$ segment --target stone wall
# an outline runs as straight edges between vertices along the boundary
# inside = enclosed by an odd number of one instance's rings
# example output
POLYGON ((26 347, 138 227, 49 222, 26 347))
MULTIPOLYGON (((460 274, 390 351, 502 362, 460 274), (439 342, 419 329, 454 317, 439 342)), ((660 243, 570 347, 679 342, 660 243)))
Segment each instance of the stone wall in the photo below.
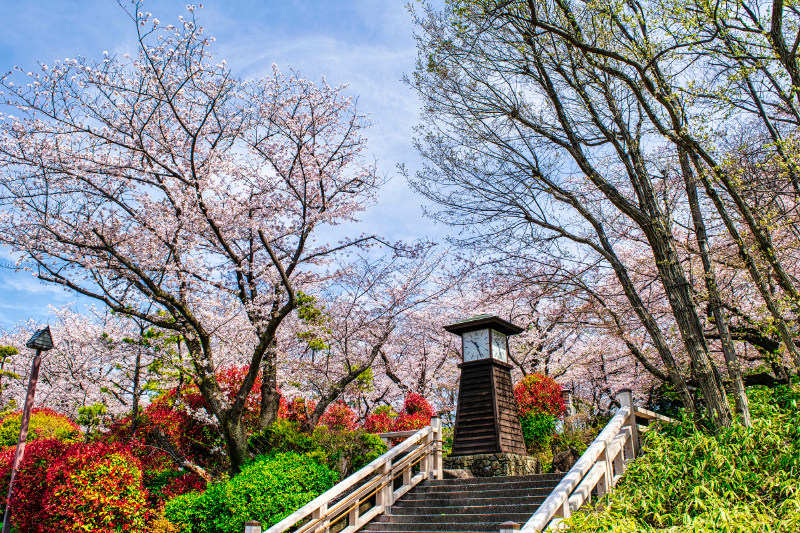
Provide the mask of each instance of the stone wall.
POLYGON ((443 465, 446 470, 464 470, 476 477, 492 477, 539 474, 542 470, 539 462, 535 457, 506 453, 495 453, 448 457, 444 458, 443 465))

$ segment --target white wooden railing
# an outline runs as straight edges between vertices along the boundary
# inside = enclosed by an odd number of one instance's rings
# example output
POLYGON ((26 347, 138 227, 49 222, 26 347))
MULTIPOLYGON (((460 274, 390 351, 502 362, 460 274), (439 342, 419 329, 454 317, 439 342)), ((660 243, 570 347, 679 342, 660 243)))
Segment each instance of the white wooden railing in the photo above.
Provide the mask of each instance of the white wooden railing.
MULTIPOLYGON (((293 533, 351 533, 357 531, 375 517, 383 513, 400 497, 425 479, 442 479, 442 428, 440 418, 434 417, 429 426, 417 431, 408 431, 379 434, 389 448, 386 453, 268 529, 265 533, 282 533, 292 528, 293 533), (392 440, 407 437, 399 445, 391 447, 392 440)), ((245 526, 245 533, 261 533, 261 527, 258 522, 248 522, 245 526)))
POLYGON ((624 472, 628 463, 639 455, 641 446, 640 435, 649 428, 637 424, 636 417, 667 422, 673 422, 670 418, 633 406, 631 391, 623 388, 617 395, 621 407, 616 414, 524 526, 520 529, 516 524, 503 525, 501 533, 516 531, 520 533, 534 533, 550 528, 558 529, 558 524, 590 500, 593 494, 599 497, 612 490, 624 472))

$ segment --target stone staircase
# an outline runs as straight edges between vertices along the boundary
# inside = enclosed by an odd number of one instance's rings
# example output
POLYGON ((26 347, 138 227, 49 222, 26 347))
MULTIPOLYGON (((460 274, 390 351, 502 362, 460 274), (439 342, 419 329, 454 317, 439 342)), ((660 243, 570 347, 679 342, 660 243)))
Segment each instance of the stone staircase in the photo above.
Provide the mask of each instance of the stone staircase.
POLYGON ((366 525, 361 531, 376 532, 462 532, 500 532, 500 524, 509 521, 524 524, 553 490, 564 474, 541 474, 537 475, 462 479, 426 480, 415 487, 395 502, 388 512, 378 516, 366 525))

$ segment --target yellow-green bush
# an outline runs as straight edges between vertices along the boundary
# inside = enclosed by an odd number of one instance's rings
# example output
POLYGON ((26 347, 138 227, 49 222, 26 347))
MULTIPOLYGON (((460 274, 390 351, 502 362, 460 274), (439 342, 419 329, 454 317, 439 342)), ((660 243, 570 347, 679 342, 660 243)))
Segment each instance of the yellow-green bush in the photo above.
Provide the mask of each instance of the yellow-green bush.
POLYGON ((659 531, 674 533, 796 533, 800 528, 800 386, 771 389, 758 388, 749 390, 753 426, 748 428, 738 425, 713 433, 703 428, 696 428, 688 417, 679 424, 665 426, 647 436, 645 456, 631 464, 619 486, 593 511, 576 513, 566 523, 572 533, 604 532, 625 533, 659 531))
MULTIPOLYGON (((48 408, 34 408, 31 413, 28 432, 27 442, 42 439, 54 439, 64 442, 75 442, 80 440, 80 428, 68 418, 48 408)), ((21 425, 22 411, 18 411, 6 415, 0 422, 0 447, 13 446, 17 444, 21 425)))

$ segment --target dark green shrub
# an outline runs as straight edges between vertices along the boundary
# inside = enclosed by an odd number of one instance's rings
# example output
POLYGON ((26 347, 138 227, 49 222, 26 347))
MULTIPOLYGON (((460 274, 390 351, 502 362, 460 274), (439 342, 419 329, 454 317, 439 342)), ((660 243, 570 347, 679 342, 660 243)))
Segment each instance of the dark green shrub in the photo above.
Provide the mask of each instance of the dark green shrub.
POLYGON ((182 528, 181 533, 241 533, 244 529, 244 522, 251 520, 260 521, 265 529, 276 523, 332 486, 338 479, 337 474, 326 466, 318 463, 308 456, 295 453, 283 453, 275 455, 258 457, 244 466, 238 475, 227 481, 213 484, 202 494, 195 493, 179 496, 169 501, 165 507, 164 518, 182 528))
POLYGON ((556 417, 547 413, 542 413, 528 412, 520 417, 524 441, 529 450, 535 451, 548 448, 555 430, 556 417))

